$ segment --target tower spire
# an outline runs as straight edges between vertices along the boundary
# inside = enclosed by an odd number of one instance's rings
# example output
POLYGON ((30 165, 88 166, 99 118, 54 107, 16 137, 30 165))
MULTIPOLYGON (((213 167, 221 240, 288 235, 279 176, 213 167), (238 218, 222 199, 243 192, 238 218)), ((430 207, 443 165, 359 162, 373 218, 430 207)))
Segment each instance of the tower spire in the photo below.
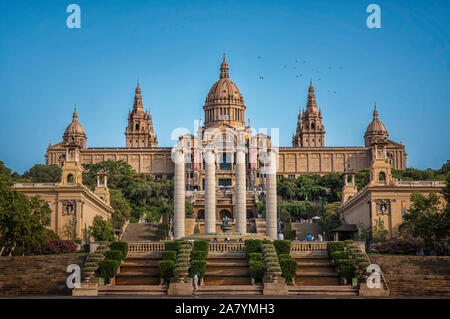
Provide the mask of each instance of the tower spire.
POLYGON ((139 109, 142 109, 143 111, 143 104, 142 99, 141 90, 139 82, 139 80, 138 78, 137 85, 137 86, 135 90, 135 96, 133 106, 133 111, 135 111, 139 109))
POLYGON ((308 109, 313 108, 317 108, 317 105, 316 100, 314 87, 312 83, 312 78, 310 81, 310 85, 308 91, 307 108, 308 109))
POLYGON ((220 67, 220 71, 221 71, 220 76, 221 80, 223 78, 229 78, 228 67, 228 65, 226 61, 226 56, 224 52, 223 59, 223 60, 220 67))
POLYGON ((78 120, 78 115, 76 107, 76 105, 75 103, 73 115, 73 120, 78 120))
POLYGON ((376 102, 375 102, 373 114, 373 120, 378 120, 378 112, 376 106, 376 102))

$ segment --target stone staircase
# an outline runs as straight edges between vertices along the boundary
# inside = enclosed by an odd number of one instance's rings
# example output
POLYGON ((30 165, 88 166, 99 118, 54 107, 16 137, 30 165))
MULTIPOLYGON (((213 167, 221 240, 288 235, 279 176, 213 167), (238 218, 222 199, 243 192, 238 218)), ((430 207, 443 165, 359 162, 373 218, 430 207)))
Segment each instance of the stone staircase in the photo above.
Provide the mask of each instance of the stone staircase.
POLYGON ((114 280, 114 285, 99 285, 98 295, 167 295, 167 286, 161 285, 161 281, 159 272, 158 263, 161 257, 149 256, 144 255, 142 256, 129 256, 121 264, 119 271, 114 280))
POLYGON ((217 255, 219 256, 209 255, 207 259, 207 263, 205 275, 203 279, 203 286, 226 286, 247 285, 251 285, 251 278, 248 269, 248 262, 243 253, 236 256, 225 256, 217 255))
POLYGON ((339 286, 339 275, 328 257, 324 256, 306 256, 304 257, 292 257, 297 260, 297 268, 295 280, 295 284, 298 286, 339 286))
POLYGON ((450 297, 450 257, 440 256, 377 256, 369 255, 371 262, 380 265, 382 271, 389 287, 391 296, 423 296, 450 297))
POLYGON ((261 219, 257 218, 255 221, 256 233, 265 236, 266 234, 266 221, 265 219, 261 219))
POLYGON ((115 285, 160 285, 160 277, 158 265, 160 258, 150 257, 142 256, 144 257, 129 257, 125 260, 124 260, 120 266, 119 272, 115 278, 115 285))
POLYGON ((348 296, 357 296, 358 294, 357 287, 353 287, 349 285, 343 286, 339 285, 339 275, 335 267, 331 264, 331 260, 325 255, 319 255, 315 256, 293 256, 292 258, 297 259, 297 268, 294 286, 288 286, 288 295, 303 295, 348 296))
POLYGON ((142 241, 152 241, 156 239, 156 233, 158 225, 157 223, 129 223, 125 230, 123 235, 121 239, 123 241, 129 242, 142 241))

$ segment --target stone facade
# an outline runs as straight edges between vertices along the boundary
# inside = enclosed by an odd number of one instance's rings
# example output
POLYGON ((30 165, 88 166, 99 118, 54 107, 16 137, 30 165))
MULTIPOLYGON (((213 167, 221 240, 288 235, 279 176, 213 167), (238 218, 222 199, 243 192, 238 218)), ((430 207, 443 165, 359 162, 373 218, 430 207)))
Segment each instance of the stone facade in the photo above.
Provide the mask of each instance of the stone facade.
POLYGON ((61 183, 17 183, 12 186, 29 197, 38 196, 47 202, 51 210, 50 222, 47 226, 62 238, 66 238, 66 229, 68 225, 72 228, 72 234, 75 234, 75 238, 87 240, 87 230, 92 224, 95 216, 100 216, 106 220, 110 219, 113 209, 109 203, 109 190, 107 187, 107 175, 100 171, 98 175, 97 186, 94 192, 82 184, 82 169, 79 159, 80 155, 77 148, 73 143, 65 144, 66 148, 65 156, 66 160, 63 165, 61 183))
POLYGON ((370 170, 370 180, 367 186, 357 192, 354 184, 353 173, 346 172, 346 183, 343 190, 343 201, 339 211, 345 224, 351 224, 356 225, 361 222, 366 226, 370 226, 371 230, 376 225, 377 221, 381 221, 388 232, 388 238, 396 238, 399 234, 399 227, 403 220, 403 216, 407 211, 411 204, 410 197, 411 193, 416 192, 426 195, 432 192, 442 197, 441 191, 445 184, 443 181, 400 181, 392 179, 391 170, 391 166, 386 151, 386 145, 381 144, 377 144, 370 170), (348 180, 351 176, 351 182, 348 180))
MULTIPOLYGON (((300 111, 297 129, 292 140, 292 147, 279 147, 277 177, 297 177, 302 174, 324 174, 332 172, 343 173, 346 168, 350 168, 356 171, 370 167, 372 155, 372 142, 377 140, 381 137, 387 139, 388 144, 387 148, 388 156, 393 168, 398 169, 405 169, 407 156, 404 145, 388 140, 388 134, 375 109, 373 121, 369 125, 365 133, 365 146, 349 147, 324 147, 325 132, 322 122, 322 112, 317 106, 315 90, 311 82, 309 90, 306 110, 300 111)), ((151 115, 144 111, 139 83, 136 89, 133 107, 128 116, 128 124, 125 131, 126 139, 125 147, 94 147, 86 148, 86 135, 81 125, 78 121, 78 114, 75 109, 73 122, 70 123, 64 134, 63 141, 73 140, 80 144, 81 164, 96 163, 108 160, 118 161, 123 160, 132 166, 137 172, 151 175, 157 178, 172 178, 174 174, 174 165, 172 160, 170 147, 158 147, 156 135, 154 134, 151 115)), ((229 77, 228 65, 225 58, 221 65, 220 79, 212 87, 205 101, 204 110, 205 125, 199 129, 204 133, 206 130, 215 128, 222 130, 226 128, 240 129, 251 134, 250 123, 245 125, 245 113, 246 107, 242 96, 239 90, 229 77)), ((63 143, 49 145, 45 156, 47 164, 56 164, 62 167, 64 161, 65 151, 63 143)))
MULTIPOLYGON (((246 228, 242 215, 246 212, 247 218, 256 217, 255 206, 259 199, 266 196, 267 186, 269 181, 273 184, 282 177, 295 178, 303 174, 312 174, 343 173, 349 169, 357 171, 370 167, 376 151, 377 143, 384 142, 387 159, 395 169, 406 169, 406 154, 404 146, 388 139, 388 132, 379 118, 376 106, 371 121, 365 133, 365 145, 357 147, 324 147, 325 131, 322 121, 322 111, 317 105, 315 89, 311 81, 308 91, 306 109, 300 112, 296 131, 292 140, 292 147, 272 147, 271 137, 262 133, 254 135, 250 123, 246 124, 245 117, 246 106, 243 97, 235 83, 230 79, 229 68, 224 56, 220 69, 219 80, 213 84, 205 100, 204 109, 204 125, 199 125, 196 137, 190 134, 180 137, 177 148, 183 150, 184 165, 177 168, 183 176, 178 183, 182 180, 188 195, 194 206, 195 217, 210 215, 211 225, 205 225, 208 230, 217 229, 217 223, 212 221, 213 213, 218 223, 225 216, 234 220, 239 214, 241 223, 237 228, 241 230, 246 228), (275 174, 267 174, 267 161, 270 151, 275 155, 275 174), (206 151, 211 151, 210 157, 214 160, 207 171, 206 151), (236 188, 246 189, 246 195, 236 196, 236 188), (205 192, 207 185, 211 185, 218 193, 205 192), (239 174, 235 174, 240 167, 239 174)), ((129 113, 125 147, 109 148, 99 147, 85 148, 84 130, 78 122, 78 114, 74 115, 74 119, 64 136, 64 142, 48 147, 46 155, 46 163, 62 166, 66 159, 64 143, 70 140, 78 145, 81 164, 90 164, 110 160, 116 161, 123 160, 129 164, 139 173, 150 175, 158 179, 173 179, 175 174, 174 156, 170 147, 158 147, 152 124, 150 113, 144 111, 140 87, 138 83, 135 93, 133 108, 129 113)), ((182 210, 181 195, 178 209, 182 210)), ((183 193, 179 186, 177 194, 183 193)))

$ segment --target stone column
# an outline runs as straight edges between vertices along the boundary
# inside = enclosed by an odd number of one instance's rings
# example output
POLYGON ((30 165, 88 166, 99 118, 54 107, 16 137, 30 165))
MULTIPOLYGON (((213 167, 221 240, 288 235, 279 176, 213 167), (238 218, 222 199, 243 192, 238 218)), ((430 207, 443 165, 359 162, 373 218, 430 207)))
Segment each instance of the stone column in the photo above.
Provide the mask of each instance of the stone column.
POLYGON ((205 233, 216 233, 216 196, 215 173, 215 155, 213 151, 208 149, 205 153, 205 233))
POLYGON ((174 238, 177 239, 181 238, 185 236, 185 166, 183 152, 180 150, 176 150, 174 155, 175 163, 174 191, 174 238))
POLYGON ((268 157, 269 163, 266 163, 266 201, 266 235, 271 238, 277 239, 277 200, 276 177, 276 171, 277 167, 276 162, 276 153, 273 151, 268 151, 268 157))
POLYGON ((236 152, 236 214, 236 232, 241 233, 247 233, 246 220, 246 178, 245 157, 245 153, 243 149, 238 149, 236 152))

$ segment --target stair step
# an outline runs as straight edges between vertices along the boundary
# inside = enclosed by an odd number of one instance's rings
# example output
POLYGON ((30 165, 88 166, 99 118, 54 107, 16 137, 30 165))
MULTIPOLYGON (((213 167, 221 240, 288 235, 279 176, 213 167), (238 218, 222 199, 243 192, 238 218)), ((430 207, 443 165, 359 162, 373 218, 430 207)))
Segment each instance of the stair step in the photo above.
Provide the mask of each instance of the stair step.
POLYGON ((159 285, 127 285, 111 286, 107 285, 105 286, 99 286, 98 294, 101 295, 167 295, 167 286, 159 285))

